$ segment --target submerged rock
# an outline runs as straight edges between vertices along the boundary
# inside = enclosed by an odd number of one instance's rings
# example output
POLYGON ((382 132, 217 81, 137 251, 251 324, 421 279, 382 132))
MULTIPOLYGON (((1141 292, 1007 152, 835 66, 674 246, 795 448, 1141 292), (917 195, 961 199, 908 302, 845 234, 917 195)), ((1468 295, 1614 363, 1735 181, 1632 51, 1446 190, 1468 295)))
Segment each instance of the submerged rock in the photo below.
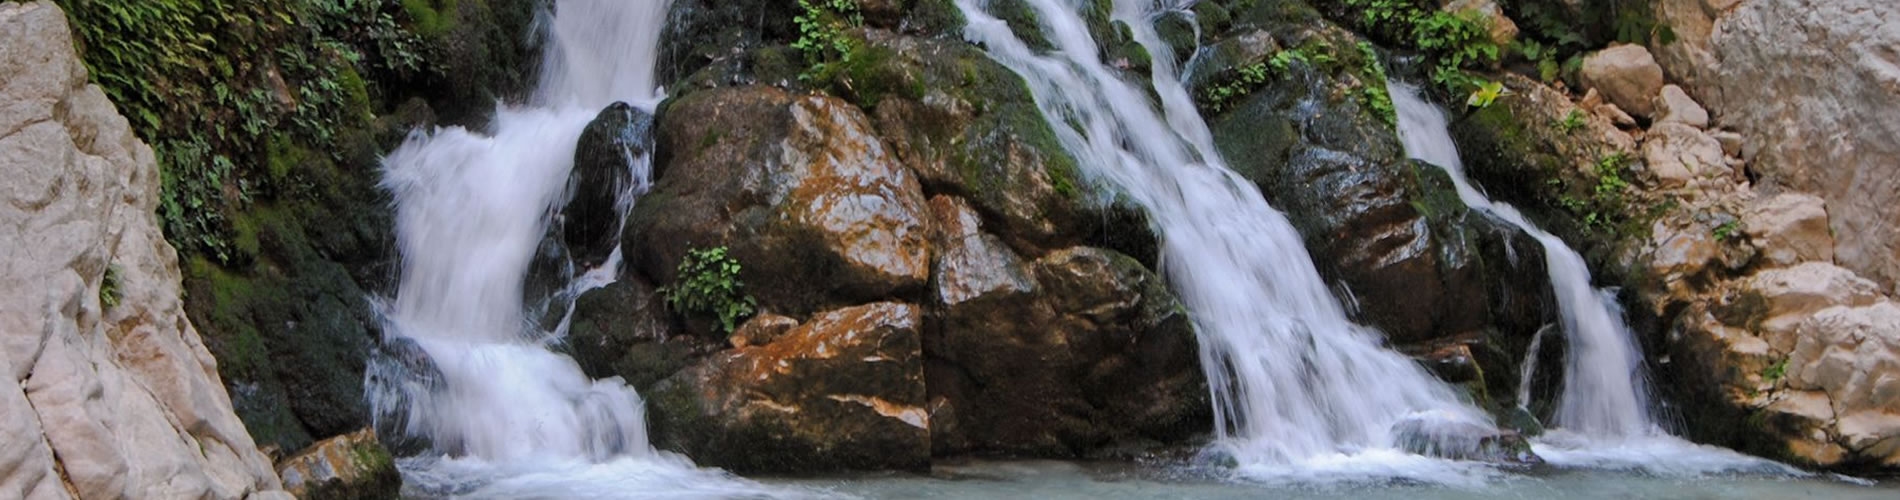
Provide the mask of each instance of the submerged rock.
POLYGON ((649 395, 654 440, 658 446, 686 453, 698 463, 744 473, 805 473, 849 469, 926 468, 930 455, 930 417, 925 409, 924 365, 921 344, 922 310, 914 305, 885 302, 828 311, 818 315, 769 344, 740 348, 716 354, 660 383, 649 395))
POLYGON ((1517 432, 1497 429, 1480 423, 1452 419, 1433 414, 1421 414, 1404 419, 1395 425, 1393 431, 1399 448, 1415 454, 1458 460, 1468 460, 1501 464, 1532 465, 1543 463, 1543 459, 1532 451, 1529 441, 1517 432))

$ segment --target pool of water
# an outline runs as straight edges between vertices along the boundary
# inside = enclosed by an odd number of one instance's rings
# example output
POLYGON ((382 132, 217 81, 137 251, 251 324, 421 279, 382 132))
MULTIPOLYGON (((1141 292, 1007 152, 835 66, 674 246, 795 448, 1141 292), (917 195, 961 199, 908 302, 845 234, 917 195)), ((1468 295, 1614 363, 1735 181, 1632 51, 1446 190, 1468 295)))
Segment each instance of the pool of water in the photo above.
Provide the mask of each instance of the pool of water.
POLYGON ((1543 467, 1514 471, 1496 471, 1481 482, 1455 484, 1418 482, 1413 480, 1341 481, 1326 483, 1265 482, 1235 479, 1231 472, 1192 468, 1116 463, 1088 463, 1053 461, 1014 461, 1006 462, 973 462, 937 466, 929 473, 886 473, 817 478, 759 480, 764 484, 819 497, 894 498, 916 499, 957 498, 1118 499, 1122 498, 1203 500, 1276 498, 1281 499, 1529 499, 1542 500, 1628 498, 1659 499, 1786 499, 1791 498, 1900 499, 1900 483, 1821 475, 1801 477, 1780 475, 1724 474, 1677 477, 1634 471, 1543 467))

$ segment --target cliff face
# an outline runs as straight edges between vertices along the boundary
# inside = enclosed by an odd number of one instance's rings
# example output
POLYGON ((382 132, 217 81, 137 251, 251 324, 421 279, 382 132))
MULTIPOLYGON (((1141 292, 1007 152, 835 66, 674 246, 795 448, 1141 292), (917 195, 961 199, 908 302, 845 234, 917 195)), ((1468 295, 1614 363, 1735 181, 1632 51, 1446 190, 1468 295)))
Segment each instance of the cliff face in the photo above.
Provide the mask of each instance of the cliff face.
POLYGON ((1838 264, 1868 276, 1891 290, 1900 279, 1900 205, 1900 141, 1900 55, 1900 4, 1883 0, 1821 1, 1809 0, 1663 0, 1657 6, 1659 21, 1671 27, 1680 39, 1657 50, 1659 63, 1713 111, 1717 124, 1740 132, 1749 139, 1746 155, 1765 185, 1813 193, 1825 197, 1835 237, 1838 264))
POLYGON ((155 211, 161 181, 152 150, 134 136, 100 88, 86 84, 86 73, 75 52, 64 14, 50 2, 0 4, 0 98, 0 227, 0 370, 14 381, 0 390, 0 496, 31 498, 241 498, 279 489, 279 480, 234 413, 212 358, 182 309, 177 253, 161 236, 155 211))

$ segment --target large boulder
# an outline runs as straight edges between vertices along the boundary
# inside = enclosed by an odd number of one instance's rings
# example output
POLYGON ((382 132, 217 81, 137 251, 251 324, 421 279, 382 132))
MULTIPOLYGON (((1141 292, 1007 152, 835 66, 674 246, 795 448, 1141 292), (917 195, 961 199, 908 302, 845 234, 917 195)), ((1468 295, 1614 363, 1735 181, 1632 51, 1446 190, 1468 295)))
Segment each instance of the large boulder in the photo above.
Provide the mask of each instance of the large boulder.
POLYGON ((793 95, 768 87, 737 87, 699 91, 669 102, 660 115, 661 168, 654 190, 636 205, 623 239, 634 266, 660 284, 676 280, 676 267, 690 249, 728 246, 732 257, 743 264, 742 279, 764 309, 796 315, 921 289, 929 275, 925 201, 917 178, 888 152, 861 111, 835 98, 793 95))
POLYGON ((1708 112, 1692 98, 1679 86, 1671 84, 1664 86, 1660 93, 1656 96, 1654 103, 1656 114, 1656 122, 1662 123, 1671 122, 1679 123, 1698 128, 1707 128, 1710 122, 1708 112))
POLYGON ((1900 30, 1893 28, 1900 17, 1900 3, 1878 0, 1823 2, 1811 0, 1669 0, 1656 3, 1657 19, 1678 37, 1677 42, 1660 46, 1657 57, 1670 74, 1714 113, 1717 122, 1746 136, 1744 155, 1761 184, 1820 195, 1834 215, 1829 222, 1837 237, 1835 255, 1840 264, 1892 289, 1900 277, 1900 217, 1900 171, 1893 159, 1900 156, 1900 86, 1894 47, 1900 47, 1900 30))
POLYGON ((1628 44, 1615 46, 1590 54, 1584 58, 1581 69, 1581 82, 1584 87, 1598 89, 1612 104, 1639 117, 1651 117, 1655 111, 1653 99, 1662 91, 1664 83, 1663 71, 1649 51, 1641 45, 1628 44))
POLYGON ((1176 442, 1206 430, 1210 420, 1205 382, 1199 368, 1194 332, 1185 312, 1158 277, 1130 257, 1112 251, 1082 247, 1054 251, 1034 261, 1017 256, 1000 238, 984 232, 976 212, 960 199, 938 195, 931 202, 939 230, 934 297, 937 310, 925 335, 933 447, 938 455, 978 451, 1047 456, 1080 456, 1108 446, 1139 447, 1146 444, 1176 442))
POLYGON ((740 473, 804 472, 850 469, 924 468, 930 457, 930 418, 925 409, 925 383, 921 336, 923 313, 920 307, 903 303, 884 302, 823 312, 768 344, 727 350, 658 384, 649 396, 655 441, 659 447, 684 452, 700 464, 725 468, 740 473))
POLYGON ((577 145, 573 167, 568 179, 566 190, 568 201, 560 212, 561 234, 568 253, 581 269, 592 268, 605 261, 617 246, 624 210, 633 197, 645 193, 648 172, 636 172, 647 161, 652 138, 653 116, 622 102, 616 102, 604 109, 584 129, 577 145))
POLYGON ((175 497, 235 499, 250 495, 281 496, 279 479, 235 413, 213 359, 183 309, 177 253, 161 236, 157 214, 160 175, 152 149, 138 139, 99 86, 87 85, 86 71, 75 53, 65 14, 51 2, 0 4, 0 74, 9 75, 0 88, 0 243, 0 357, 0 370, 9 377, 0 390, 0 491, 24 498, 130 498, 175 497))

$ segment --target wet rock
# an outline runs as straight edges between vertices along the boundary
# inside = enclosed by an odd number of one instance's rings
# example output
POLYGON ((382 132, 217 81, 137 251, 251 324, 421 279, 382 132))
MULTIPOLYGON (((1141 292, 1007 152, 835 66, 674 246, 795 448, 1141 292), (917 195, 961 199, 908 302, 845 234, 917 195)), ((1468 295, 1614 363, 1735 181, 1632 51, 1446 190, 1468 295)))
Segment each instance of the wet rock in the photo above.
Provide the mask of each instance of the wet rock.
POLYGON ((1679 123, 1697 128, 1706 128, 1710 125, 1708 112, 1687 94, 1683 89, 1676 85, 1671 84, 1664 86, 1655 99, 1654 105, 1657 123, 1679 123))
POLYGON ((374 431, 366 429, 360 431, 327 439, 277 463, 278 472, 283 478, 286 491, 299 498, 308 500, 329 499, 365 499, 396 498, 400 493, 402 479, 391 455, 378 440, 374 431))
POLYGON ((1516 432, 1500 430, 1478 422, 1466 421, 1435 414, 1414 415, 1397 423, 1392 431, 1399 447, 1411 453, 1457 460, 1467 460, 1506 464, 1530 465, 1544 463, 1531 449, 1529 442, 1516 432))
MULTIPOLYGON (((1547 321, 1496 317, 1488 306, 1502 296, 1539 297, 1545 294, 1535 283, 1486 280, 1494 273, 1541 276, 1541 260, 1513 260, 1516 250, 1535 251, 1535 243, 1514 250, 1501 242, 1528 241, 1513 229, 1469 212, 1439 168, 1407 160, 1394 129, 1357 98, 1337 98, 1357 94, 1357 86, 1383 84, 1353 70, 1298 63, 1233 104, 1230 110, 1210 116, 1215 143, 1236 171, 1259 186, 1263 193, 1299 229, 1324 279, 1344 285, 1351 295, 1341 300, 1358 306, 1359 318, 1383 331, 1396 344, 1411 344, 1494 327, 1525 337, 1547 321), (1509 272, 1522 262, 1528 272, 1509 272)), ((1356 36, 1322 23, 1311 28, 1270 35, 1261 32, 1241 33, 1216 43, 1210 53, 1227 55, 1208 60, 1241 67, 1262 61, 1272 53, 1273 39, 1285 38, 1285 45, 1353 47, 1356 36)), ((1202 67, 1196 75, 1219 74, 1218 67, 1202 67)))
POLYGON ((1137 211, 1115 206, 1081 176, 1074 159, 1062 148, 1021 78, 967 43, 873 34, 870 41, 880 62, 853 80, 860 89, 859 103, 874 111, 877 127, 895 155, 915 173, 928 193, 952 194, 967 200, 991 225, 990 232, 1004 239, 1014 251, 1030 254, 1081 244, 1109 247, 1153 263, 1155 238, 1137 211))
POLYGON ((576 360, 586 374, 593 378, 620 377, 643 395, 656 383, 691 365, 699 359, 723 346, 687 332, 673 320, 653 286, 637 276, 623 276, 620 281, 585 293, 577 299, 568 332, 560 348, 576 360))
POLYGON ((1083 247, 1059 250, 1033 261, 1016 256, 999 238, 985 233, 974 211, 960 199, 940 195, 931 201, 940 229, 935 298, 938 311, 925 338, 931 405, 933 447, 938 455, 979 451, 1062 457, 1080 456, 1121 442, 1175 442, 1206 429, 1209 405, 1191 325, 1184 312, 1159 278, 1129 257, 1106 250, 1083 247))
POLYGON ((740 473, 804 473, 848 469, 915 469, 927 466, 930 453, 929 417, 925 410, 924 364, 920 341, 923 313, 919 307, 887 302, 834 310, 817 315, 773 343, 721 352, 657 385, 649 399, 656 445, 685 453, 702 465, 725 468, 740 473))
POLYGON ((674 283, 678 263, 691 248, 730 247, 730 255, 742 265, 741 278, 764 309, 797 315, 835 305, 875 299, 922 288, 929 274, 925 202, 917 178, 887 151, 860 110, 834 98, 794 95, 761 86, 703 90, 669 102, 660 115, 661 170, 653 191, 636 206, 623 238, 632 264, 656 283, 674 283))
POLYGON ((742 348, 769 344, 799 325, 797 320, 787 317, 769 313, 764 313, 753 317, 740 326, 729 338, 729 343, 736 348, 742 348))
POLYGON ((1752 242, 1759 248, 1768 264, 1776 266, 1789 266, 1804 262, 1833 262, 1835 240, 1828 224, 1828 216, 1822 199, 1814 196, 1795 193, 1786 193, 1761 199, 1748 207, 1741 220, 1742 227, 1752 242))
POLYGON ((1661 92, 1664 82, 1662 69, 1647 49, 1640 45, 1629 44, 1614 46, 1591 54, 1583 60, 1581 83, 1586 87, 1598 89, 1612 104, 1639 117, 1650 117, 1656 112, 1652 99, 1661 92))
POLYGON ((616 102, 606 108, 584 129, 577 145, 573 168, 568 178, 566 192, 569 200, 560 212, 560 225, 563 242, 571 257, 580 269, 592 268, 605 261, 617 245, 624 209, 634 196, 642 194, 648 189, 635 176, 635 169, 646 160, 652 140, 652 116, 623 102, 616 102))

